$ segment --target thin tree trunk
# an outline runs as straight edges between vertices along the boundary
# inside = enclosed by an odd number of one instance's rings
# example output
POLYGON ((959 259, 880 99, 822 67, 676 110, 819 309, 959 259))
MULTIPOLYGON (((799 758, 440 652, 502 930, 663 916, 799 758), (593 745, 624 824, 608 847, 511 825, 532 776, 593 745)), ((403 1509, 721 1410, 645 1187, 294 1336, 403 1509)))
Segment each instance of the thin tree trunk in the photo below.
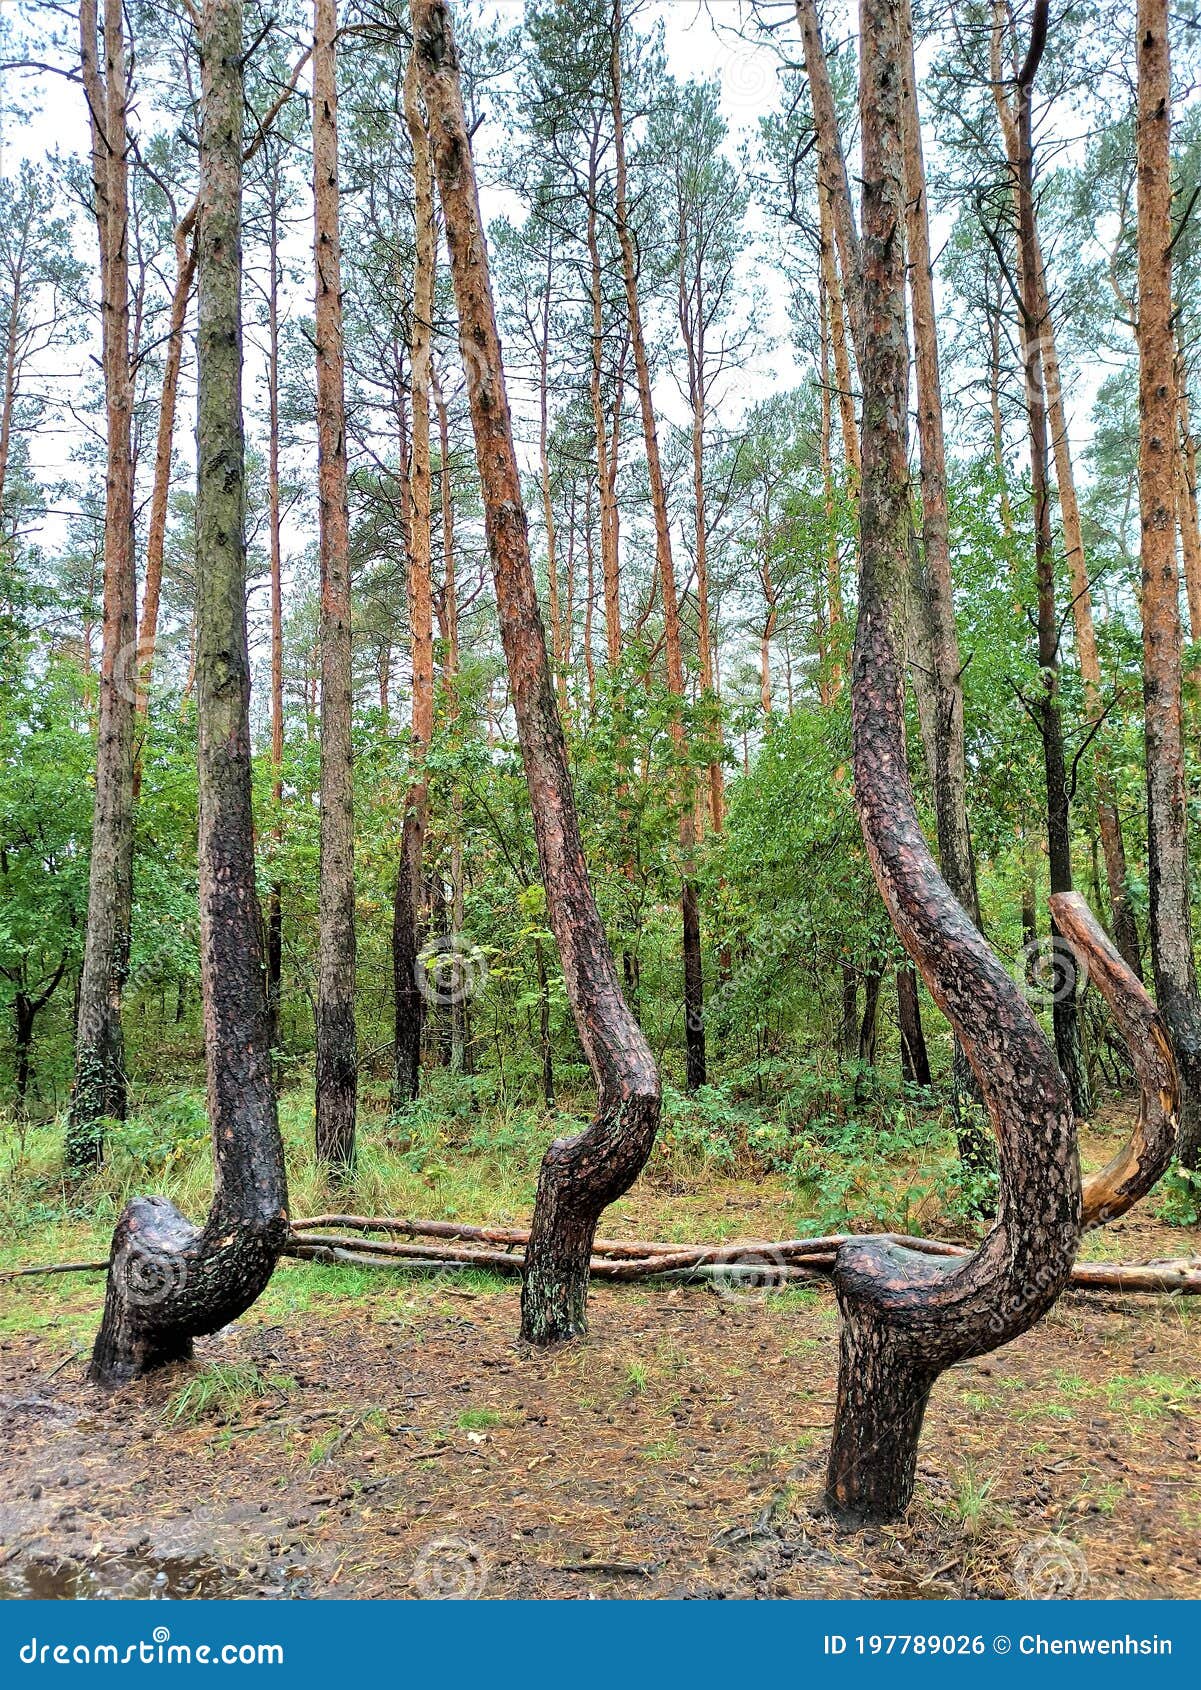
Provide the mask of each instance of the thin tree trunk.
MULTIPOLYGON (((458 715, 457 685, 460 668, 459 616, 456 566, 454 513, 448 407, 436 366, 430 358, 431 392, 438 419, 440 462, 440 496, 442 535, 443 579, 440 598, 445 650, 443 674, 446 712, 452 722, 458 715)), ((463 932, 465 916, 463 837, 463 804, 457 791, 453 799, 450 835, 451 929, 456 937, 463 932)), ((462 992, 451 993, 450 1014, 450 1064, 452 1073, 459 1075, 469 1071, 468 1042, 468 1000, 462 992)))
MULTIPOLYGON (((1084 695, 1085 721, 1094 733, 1093 750, 1098 816, 1115 937, 1119 950, 1136 976, 1141 976, 1138 934, 1127 882, 1126 853, 1106 743, 1097 730, 1104 717, 1102 683, 1085 550, 1070 447, 1054 324, 1034 205, 1024 208, 1020 200, 1023 163, 1020 127, 1000 77, 1001 17, 995 14, 992 41, 994 93, 1015 190, 1020 240, 1029 238, 1038 305, 1037 324, 1063 532, 1072 596, 1071 606, 1084 695)), ((1031 331, 1023 313, 1021 332, 1023 343, 1031 331)))
MULTIPOLYGON (((174 232, 176 280, 172 298, 160 399, 153 482, 146 545, 146 570, 141 616, 138 629, 135 709, 144 738, 157 635, 169 500, 177 397, 184 339, 184 325, 196 267, 196 246, 194 236, 197 206, 195 201, 174 232)), ((142 767, 140 741, 135 746, 133 793, 135 802, 140 792, 142 767)))
POLYGON ((595 128, 590 140, 586 233, 589 256, 589 292, 591 319, 590 401, 593 414, 597 456, 597 478, 600 514, 600 544, 607 657, 610 670, 616 673, 621 657, 621 638, 618 515, 614 493, 614 475, 617 452, 616 428, 610 442, 602 392, 603 358, 604 353, 602 279, 598 229, 599 131, 595 128))
POLYGON ((916 972, 911 961, 897 967, 896 984, 902 1077, 909 1083, 928 1087, 931 1083, 931 1074, 922 1025, 916 972))
MULTIPOLYGON (((1016 82, 1014 119, 1019 141, 1013 188, 1018 212, 1018 248, 1024 372, 1030 437, 1037 599, 1037 630, 1040 689, 1034 708, 1043 746, 1047 803, 1047 836, 1051 894, 1072 891, 1069 800, 1059 681, 1059 624, 1055 591, 1054 552, 1048 479, 1048 445, 1041 308, 1035 223, 1032 124, 1032 86, 1046 40, 1048 0, 1036 0, 1032 19, 1030 48, 1016 82)), ((1052 1012, 1057 1052, 1078 1117, 1087 1118, 1092 1108, 1081 1042, 1074 959, 1069 947, 1056 946, 1064 983, 1053 995, 1052 1012)), ((1052 939, 1059 938, 1052 918, 1052 939)))
POLYGON ((541 319, 541 334, 539 348, 539 468, 546 538, 549 611, 551 624, 551 655, 560 713, 566 725, 568 718, 568 708, 557 558, 557 536, 552 491, 549 456, 549 352, 551 299, 554 282, 554 236, 552 231, 547 244, 547 262, 541 319))
POLYGON ((1080 1227, 1081 1193, 1071 1100, 1024 998, 936 869, 919 823, 907 775, 904 710, 905 603, 911 522, 907 442, 908 347, 905 328, 902 232, 904 196, 900 96, 901 47, 896 0, 860 0, 864 263, 862 565, 853 679, 856 802, 875 878, 898 934, 968 1051, 1000 1140, 1000 1198, 996 1223, 978 1252, 948 1270, 886 1241, 861 1240, 840 1247, 833 1276, 842 1318, 838 1390, 827 1482, 829 1506, 848 1523, 896 1519, 912 1496, 920 1430, 931 1386, 948 1365, 995 1348, 1037 1322, 1070 1277, 1080 1227))
MULTIPOLYGON (((412 660, 412 703, 411 744, 415 771, 407 797, 393 915, 394 1025, 393 1108, 401 1108, 418 1096, 424 999, 421 948, 424 849, 429 793, 424 766, 433 731, 433 678, 430 431, 431 351, 436 259, 433 170, 429 140, 420 102, 420 75, 415 56, 411 54, 404 85, 404 112, 413 148, 417 247, 412 314, 412 419, 409 488, 409 602, 412 660)), ((474 365, 467 364, 468 386, 477 380, 474 365)))
POLYGON ((622 92, 622 0, 613 0, 610 68, 616 166, 614 213, 623 266, 631 349, 635 364, 655 530, 657 568, 663 603, 667 687, 675 701, 671 733, 678 765, 676 797, 681 861, 686 1082, 690 1091, 706 1084, 703 978, 698 897, 695 881, 695 829, 693 811, 684 770, 688 746, 681 712, 686 695, 677 591, 671 545, 669 513, 661 465, 650 375, 638 295, 638 263, 628 217, 626 160, 622 92))
MULTIPOLYGON (((283 846, 283 761, 284 737, 281 508, 279 454, 279 395, 280 375, 278 294, 279 272, 278 227, 278 167, 273 171, 269 190, 268 375, 269 430, 268 451, 268 514, 270 577, 271 651, 271 754, 273 807, 272 852, 278 856, 283 846)), ((282 884, 273 878, 268 897, 267 936, 267 997, 272 1049, 279 1048, 282 993, 282 884)))
POLYGON ((241 0, 205 0, 201 13, 200 226, 198 324, 197 662, 199 691, 199 862, 202 978, 208 1099, 215 1168, 214 1196, 207 1223, 199 1229, 162 1197, 136 1198, 127 1206, 114 1233, 104 1312, 91 1363, 91 1378, 111 1386, 191 1354, 193 1337, 227 1326, 258 1298, 288 1237, 287 1191, 270 1068, 269 1030, 263 981, 262 926, 255 889, 246 614, 245 463, 241 402, 241 130, 243 111, 241 0))
POLYGON ((412 19, 446 223, 462 347, 474 373, 469 392, 499 615, 548 908, 577 1028, 598 1089, 598 1114, 585 1132, 553 1143, 543 1161, 523 1277, 522 1328, 525 1338, 542 1343, 573 1337, 584 1331, 590 1253, 599 1214, 635 1180, 652 1148, 659 1120, 660 1086, 651 1051, 622 997, 612 956, 588 880, 561 723, 558 716, 539 612, 490 283, 486 248, 449 15, 443 0, 413 0, 412 19))
POLYGON ((135 566, 133 536, 132 375, 130 357, 128 249, 128 160, 126 64, 122 0, 104 0, 104 69, 99 68, 96 0, 80 0, 82 78, 90 112, 94 198, 101 264, 102 361, 106 404, 106 487, 101 685, 87 923, 76 1032, 75 1080, 66 1138, 67 1162, 76 1169, 102 1160, 104 1118, 125 1118, 126 1080, 120 1001, 129 961, 133 863, 133 743, 135 680, 135 566))
POLYGON ((1137 105, 1139 433, 1143 663, 1146 750, 1150 925, 1157 1005, 1169 1028, 1181 1074, 1183 1099, 1179 1157, 1186 1169, 1201 1166, 1201 1012, 1192 946, 1187 829, 1187 787, 1183 729, 1179 589, 1175 537, 1174 449, 1177 424, 1171 254, 1171 95, 1167 0, 1139 0, 1137 12, 1138 101, 1137 105))
POLYGON ((320 719, 320 860, 318 886, 318 968, 316 1010, 316 1103, 315 1150, 318 1161, 346 1176, 354 1165, 357 1085, 357 1059, 354 999, 356 953, 352 747, 352 651, 350 555, 342 316, 337 114, 337 0, 314 0, 313 135, 315 230, 315 315, 320 583, 321 714, 320 719))
POLYGON ((837 392, 848 488, 853 498, 857 496, 861 473, 861 460, 858 425, 855 414, 854 393, 844 314, 844 302, 835 249, 834 222, 829 192, 819 179, 818 189, 820 260, 837 392))
POLYGON ((832 85, 821 36, 815 0, 796 0, 796 14, 801 33, 816 134, 819 192, 824 188, 832 217, 852 341, 858 354, 861 338, 860 273, 861 266, 858 235, 832 85))

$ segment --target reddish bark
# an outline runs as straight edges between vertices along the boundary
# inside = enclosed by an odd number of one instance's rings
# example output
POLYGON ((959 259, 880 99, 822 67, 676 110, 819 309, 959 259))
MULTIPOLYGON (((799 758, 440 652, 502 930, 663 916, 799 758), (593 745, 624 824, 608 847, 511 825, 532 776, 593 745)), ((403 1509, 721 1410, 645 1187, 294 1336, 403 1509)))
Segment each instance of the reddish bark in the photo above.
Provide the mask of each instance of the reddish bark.
POLYGON ((540 1344, 575 1336, 586 1328, 586 1297, 591 1246, 600 1212, 630 1186, 651 1151, 659 1119, 660 1087, 651 1052, 622 996, 612 955, 589 883, 534 581, 479 202, 450 19, 444 0, 413 0, 414 52, 419 65, 445 219, 478 461, 484 493, 485 521, 504 646, 550 921, 560 953, 567 992, 598 1092, 598 1116, 582 1134, 554 1142, 544 1158, 522 1285, 523 1335, 540 1344))

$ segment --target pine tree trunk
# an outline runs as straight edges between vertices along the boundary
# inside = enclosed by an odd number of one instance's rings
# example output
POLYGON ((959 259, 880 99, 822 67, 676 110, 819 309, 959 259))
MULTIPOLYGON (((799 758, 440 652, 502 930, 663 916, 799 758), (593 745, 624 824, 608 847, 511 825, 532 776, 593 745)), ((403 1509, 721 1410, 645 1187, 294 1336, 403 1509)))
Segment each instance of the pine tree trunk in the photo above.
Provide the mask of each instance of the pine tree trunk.
MULTIPOLYGON (((1037 300, 1037 328, 1031 328, 1024 311, 1018 332, 1025 361, 1031 356, 1026 341, 1033 331, 1038 337, 1072 597, 1071 604, 1088 727, 1095 730, 1103 718, 1102 681, 1096 638, 1090 584, 1069 441, 1055 331, 1035 207, 1026 201, 1022 131, 1000 76, 1001 16, 994 17, 991 49, 995 99, 1013 182, 1020 244, 1027 241, 1032 245, 1028 260, 1037 300)), ((1136 976, 1141 975, 1138 933, 1128 888, 1125 846, 1106 744, 1098 732, 1093 744, 1098 819, 1115 936, 1121 953, 1136 976)))
MULTIPOLYGON (((280 490, 279 445, 280 424, 279 405, 280 374, 278 292, 279 272, 278 229, 279 175, 277 166, 272 172, 269 203, 268 358, 267 368, 269 420, 267 494, 268 500, 271 640, 271 742, 272 798, 275 814, 272 832, 272 854, 280 853, 283 843, 283 764, 284 734, 281 509, 280 490)), ((273 878, 268 897, 267 934, 267 997, 272 1049, 279 1049, 282 991, 283 920, 281 883, 273 878)))
POLYGON ((337 114, 336 0, 314 0, 313 99, 312 103, 315 228, 315 309, 321 688, 320 741, 320 860, 318 884, 318 958, 316 1012, 316 1105, 315 1150, 317 1159, 340 1176, 349 1174, 355 1159, 357 1064, 354 997, 356 952, 352 748, 352 650, 350 558, 342 316, 337 114))
MULTIPOLYGON (((393 1108, 400 1108, 418 1096, 425 995, 421 951, 423 925, 424 853, 429 794, 423 765, 433 734, 432 497, 430 444, 431 354, 436 258, 433 170, 428 135, 420 101, 419 69, 411 55, 404 84, 404 112, 414 154, 415 211, 417 243, 411 335, 412 401, 409 489, 409 600, 412 660, 412 706, 411 739, 415 773, 408 793, 393 911, 393 954, 395 1019, 392 1094, 393 1108)), ((472 366, 467 366, 468 385, 476 378, 472 366)))
POLYGON ((622 0, 613 0, 610 65, 616 171, 614 214, 621 253, 631 345, 636 372, 655 531, 657 569, 663 604, 667 685, 675 703, 671 733, 673 748, 679 764, 676 793, 682 881, 683 974, 687 1088, 693 1091, 706 1082, 705 1037, 699 907, 695 878, 695 826, 690 794, 683 767, 688 752, 682 713, 685 691, 679 610, 665 485, 662 472, 650 374, 638 294, 638 262, 628 216, 627 177, 622 96, 622 0))
MULTIPOLYGON (((1041 314, 1042 299, 1037 265, 1032 136, 1032 88, 1046 38, 1047 0, 1036 0, 1031 27, 1031 46, 1016 83, 1014 120, 1018 139, 1014 192, 1018 213, 1018 241, 1024 373, 1029 428, 1034 521, 1039 691, 1034 707, 1043 747, 1047 806, 1047 836, 1051 894, 1072 891, 1069 800, 1059 680, 1059 623, 1055 589, 1054 554, 1048 475, 1048 439, 1041 314)), ((1091 1113, 1091 1100, 1081 1041, 1074 963, 1069 947, 1057 946, 1065 980, 1053 996, 1052 1011, 1056 1048, 1078 1117, 1085 1118, 1091 1113)), ((1052 919, 1052 940, 1059 937, 1052 919)))
POLYGON ((907 440, 908 349, 905 322, 902 226, 904 199, 897 0, 860 0, 863 203, 863 468, 860 602, 852 682, 856 802, 873 872, 898 934, 968 1051, 999 1138, 1001 1191, 996 1222, 978 1252, 963 1261, 921 1258, 886 1240, 858 1240, 839 1249, 833 1276, 843 1322, 837 1401, 827 1484, 829 1506, 848 1523, 895 1519, 904 1512, 913 1491, 919 1433, 932 1383, 951 1364, 992 1349, 1035 1324, 1069 1278, 1080 1230, 1081 1191, 1070 1097, 1026 1001, 939 874, 922 833, 907 774, 904 707, 905 601, 911 524, 907 440))
POLYGON ((126 1080, 120 1001, 129 963, 133 867, 133 739, 135 687, 135 565, 133 535, 132 376, 130 350, 128 251, 128 153, 125 49, 122 0, 104 0, 104 69, 98 62, 97 0, 80 0, 82 77, 91 118, 94 199, 101 267, 102 364, 106 405, 106 484, 101 685, 87 919, 75 1049, 75 1079, 66 1137, 67 1164, 78 1169, 103 1159, 103 1119, 125 1118, 126 1080))
POLYGON ((1157 1005, 1169 1028, 1181 1074, 1183 1101, 1179 1156, 1186 1169, 1201 1166, 1201 1012, 1192 946, 1187 830, 1187 794, 1181 689, 1181 633, 1175 531, 1174 447, 1177 423, 1171 265, 1171 98, 1167 0, 1139 0, 1137 17, 1138 109, 1137 133, 1138 225, 1139 475, 1150 922, 1157 1005))
POLYGON ((126 1208, 114 1233, 103 1318, 92 1355, 91 1378, 114 1386, 191 1354, 193 1337, 225 1327, 254 1302, 268 1281, 288 1234, 286 1181, 270 1069, 269 1031, 263 980, 262 927, 255 889, 246 614, 245 463, 241 402, 242 5, 239 0, 205 0, 200 16, 201 100, 198 331, 197 651, 200 803, 199 854, 202 985, 209 1112, 215 1163, 214 1197, 208 1220, 199 1229, 162 1197, 136 1198, 126 1208))
POLYGON ((912 963, 905 963, 897 967, 896 983, 902 1076, 909 1083, 925 1086, 931 1085, 931 1074, 921 1019, 917 975, 912 963))
POLYGON ((612 955, 589 883, 538 603, 489 276, 487 253, 449 14, 443 0, 413 0, 414 51, 420 70, 444 212, 464 360, 470 372, 469 397, 500 623, 552 931, 559 949, 567 993, 598 1093, 597 1116, 583 1133, 552 1143, 542 1165, 523 1279, 522 1332, 529 1341, 545 1344, 584 1332, 591 1246, 601 1211, 630 1187, 652 1149, 660 1113, 660 1087, 650 1049, 622 996, 612 955))
MULTIPOLYGON (((182 359, 185 316, 195 276, 196 256, 194 233, 197 206, 195 202, 175 229, 176 282, 172 298, 160 400, 153 483, 146 545, 146 569, 141 618, 138 629, 135 713, 141 718, 140 729, 144 737, 156 644, 168 512, 178 385, 182 359)), ((142 763, 140 743, 135 746, 133 793, 135 802, 140 792, 142 763)))

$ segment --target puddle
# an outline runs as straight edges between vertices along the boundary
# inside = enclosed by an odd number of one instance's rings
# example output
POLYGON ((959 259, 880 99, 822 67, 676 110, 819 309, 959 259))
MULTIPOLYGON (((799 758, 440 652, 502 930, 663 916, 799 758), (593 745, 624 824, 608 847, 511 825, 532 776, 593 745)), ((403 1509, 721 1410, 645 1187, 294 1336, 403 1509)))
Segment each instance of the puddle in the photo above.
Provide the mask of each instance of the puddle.
POLYGON ((0 1572, 0 1599, 75 1600, 90 1599, 209 1599, 298 1593, 294 1576, 303 1570, 280 1567, 264 1570, 265 1582, 207 1559, 152 1556, 135 1550, 125 1555, 99 1558, 85 1562, 41 1555, 33 1556, 0 1572))

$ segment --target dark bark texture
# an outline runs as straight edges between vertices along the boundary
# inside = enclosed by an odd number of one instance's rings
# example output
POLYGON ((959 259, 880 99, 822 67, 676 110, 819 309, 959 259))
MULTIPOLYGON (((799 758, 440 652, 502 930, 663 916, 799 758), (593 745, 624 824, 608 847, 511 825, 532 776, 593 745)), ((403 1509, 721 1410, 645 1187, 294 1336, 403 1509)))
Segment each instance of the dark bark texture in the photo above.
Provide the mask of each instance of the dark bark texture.
POLYGON ((1146 753, 1150 930, 1157 1003, 1171 1033, 1184 1093, 1179 1159, 1187 1168, 1201 1167, 1201 1008, 1192 946, 1182 694, 1182 638, 1176 546, 1174 449, 1177 418, 1171 253, 1170 69, 1167 0, 1141 0, 1138 9, 1138 242, 1139 456, 1145 745, 1146 753))
POLYGON ((522 1333, 540 1344, 570 1338, 584 1332, 591 1243, 601 1211, 630 1187, 651 1152, 660 1116, 660 1083, 651 1051, 622 995, 613 958, 589 882, 533 574, 477 190, 449 12, 442 0, 413 0, 412 13, 415 42, 445 220, 498 610, 547 903, 573 1014, 598 1091, 597 1116, 584 1132, 552 1143, 542 1164, 523 1280, 522 1333))
POLYGON ((125 1118, 126 1079, 120 1002, 129 962, 133 875, 134 739, 136 589, 133 526, 134 470, 132 450, 133 383, 130 359, 128 156, 124 22, 121 0, 104 0, 103 66, 101 70, 96 0, 81 0, 80 13, 82 79, 89 109, 94 203, 101 267, 102 364, 106 409, 106 463, 102 643, 95 791, 84 958, 78 997, 74 1085, 66 1136, 67 1164, 80 1169, 103 1158, 103 1120, 125 1118))
POLYGON ((900 49, 897 0, 861 0, 861 117, 863 144, 863 468, 860 604, 853 665, 853 716, 856 799, 872 869, 894 926, 933 996, 963 1041, 999 1140, 1000 1191, 996 1220, 981 1247, 964 1261, 929 1258, 880 1239, 859 1239, 840 1248, 833 1276, 843 1320, 837 1402, 827 1484, 831 1509, 849 1522, 896 1518, 912 1496, 919 1431, 932 1383, 953 1362, 994 1349, 1034 1324, 1054 1301, 1069 1277, 1080 1232, 1081 1192, 1072 1107, 1062 1077, 1025 999, 940 875, 919 824, 908 775, 904 714, 904 614, 910 523, 907 428, 908 347, 905 327, 900 49))
POLYGON ((336 77, 337 0, 315 0, 315 36, 313 60, 313 147, 315 226, 315 299, 321 674, 319 931, 316 1018, 316 1156, 338 1175, 349 1174, 354 1162, 358 1070, 354 1002, 356 953, 352 747, 351 591, 342 319, 336 77))
POLYGON ((215 1162, 214 1197, 206 1225, 198 1228, 163 1197, 139 1197, 128 1205, 114 1231, 102 1324, 93 1350, 91 1377, 110 1386, 191 1354, 193 1338, 226 1325, 257 1300, 288 1237, 286 1180, 271 1076, 261 919, 255 891, 246 612, 245 465, 241 402, 241 203, 243 86, 241 0, 205 0, 200 25, 202 76, 198 353, 197 664, 199 727, 199 861, 202 977, 208 1102, 215 1162))

